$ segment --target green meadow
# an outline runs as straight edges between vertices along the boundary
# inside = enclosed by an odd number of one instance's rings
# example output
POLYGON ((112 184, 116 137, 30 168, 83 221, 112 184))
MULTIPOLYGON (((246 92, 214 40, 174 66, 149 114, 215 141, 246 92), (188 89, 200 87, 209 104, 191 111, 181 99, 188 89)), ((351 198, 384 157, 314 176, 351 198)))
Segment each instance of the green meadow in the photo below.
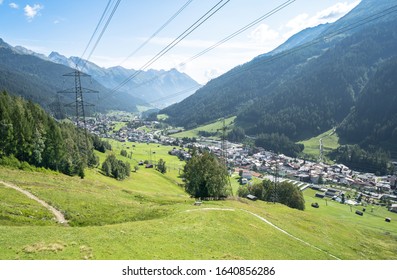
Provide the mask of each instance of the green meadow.
MULTIPOLYGON (((210 138, 216 139, 220 139, 222 134, 223 122, 223 120, 218 120, 218 121, 189 130, 170 135, 173 137, 178 138, 188 137, 189 138, 197 137, 195 138, 200 137, 199 132, 199 131, 203 131, 216 134, 215 136, 209 137, 210 138)), ((227 128, 227 130, 231 130, 234 123, 235 117, 236 116, 225 119, 225 125, 227 128)))
POLYGON ((315 137, 303 141, 297 142, 304 145, 303 155, 304 154, 309 155, 315 158, 318 158, 319 156, 320 143, 320 139, 323 139, 323 154, 326 155, 327 153, 332 151, 336 149, 340 146, 339 142, 339 138, 337 134, 333 129, 330 130, 325 132, 315 137))
MULTIPOLYGON (((179 172, 184 163, 167 153, 173 148, 151 144, 123 143, 112 142, 115 154, 121 159, 129 161, 133 166, 140 161, 163 158, 166 162, 169 172, 162 174, 154 169, 142 166, 127 179, 120 181, 104 176, 99 169, 87 169, 85 178, 71 177, 51 172, 28 172, 0 167, 0 180, 14 184, 30 192, 62 212, 69 221, 68 226, 57 224, 49 211, 39 204, 16 191, 0 184, 0 259, 141 259, 210 259, 279 259, 283 260, 310 259, 357 259, 370 260, 397 259, 397 215, 379 207, 368 209, 363 216, 356 216, 354 208, 334 202, 315 198, 315 192, 309 189, 304 192, 306 203, 306 211, 294 210, 282 205, 232 197, 223 201, 204 201, 201 206, 194 206, 194 200, 184 192, 179 172), (123 158, 118 154, 122 148, 132 153, 132 159, 123 158), (318 202, 320 207, 316 209, 310 206, 312 202, 318 202), (384 217, 391 217, 392 223, 385 223, 384 217), (288 235, 278 229, 286 231, 288 235)), ((238 187, 234 176, 231 180, 234 189, 238 187)), ((106 155, 98 153, 102 162, 106 155)))

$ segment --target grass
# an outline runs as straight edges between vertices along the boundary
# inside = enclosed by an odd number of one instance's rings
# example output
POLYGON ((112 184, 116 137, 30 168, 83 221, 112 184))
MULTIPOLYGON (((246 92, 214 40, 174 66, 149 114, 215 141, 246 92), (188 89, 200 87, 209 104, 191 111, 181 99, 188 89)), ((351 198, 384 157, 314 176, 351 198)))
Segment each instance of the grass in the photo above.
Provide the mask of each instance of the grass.
POLYGON ((155 108, 150 106, 136 105, 136 107, 139 113, 142 113, 149 110, 155 108))
MULTIPOLYGON (((299 211, 277 204, 233 198, 223 201, 204 201, 201 206, 193 206, 194 199, 190 198, 179 185, 178 173, 172 170, 164 175, 152 169, 141 168, 127 180, 119 181, 102 175, 98 169, 87 170, 85 179, 54 173, 27 172, 0 167, 0 180, 11 182, 31 192, 63 212, 71 222, 69 227, 57 225, 53 221, 29 218, 31 212, 48 217, 48 213, 42 206, 11 189, 0 187, 0 210, 7 213, 9 219, 0 219, 0 259, 310 259, 333 259, 328 253, 343 259, 397 259, 397 214, 389 212, 384 208, 375 208, 373 213, 368 209, 362 217, 350 212, 350 207, 331 201, 326 202, 314 197, 315 192, 309 189, 305 191, 306 211, 299 211), (290 237, 252 215, 246 211, 257 214, 292 234, 320 249, 316 249, 290 237), (24 210, 29 209, 26 215, 19 217, 10 213, 24 210), (316 209, 309 206, 313 202, 319 202, 320 208, 316 209), (386 215, 392 219, 391 224, 384 221, 386 215)), ((151 144, 113 143, 114 154, 129 146, 134 159, 119 157, 132 162, 147 159, 151 150, 171 164, 183 164, 175 157, 168 155, 171 146, 166 147, 151 144)), ((99 154, 103 160, 107 155, 99 154)))
POLYGON ((168 115, 164 114, 158 114, 157 116, 157 120, 162 121, 166 120, 170 117, 168 115))
POLYGON ((43 206, 15 190, 4 186, 0 183, 0 224, 5 225, 15 225, 19 226, 24 225, 56 225, 56 222, 54 221, 52 213, 43 207, 43 206))
MULTIPOLYGON (((112 146, 113 150, 112 152, 116 155, 120 155, 120 151, 123 149, 127 151, 127 153, 132 153, 132 159, 121 157, 119 158, 130 163, 132 167, 136 166, 139 162, 147 160, 155 165, 162 158, 166 163, 167 171, 164 176, 177 183, 182 183, 181 179, 178 178, 184 166, 184 162, 179 160, 178 157, 167 154, 174 148, 178 148, 180 147, 166 146, 160 145, 152 143, 147 144, 145 143, 134 143, 128 142, 122 143, 112 140, 108 142, 110 142, 112 146)), ((105 160, 106 155, 98 153, 101 163, 105 160)), ((139 171, 146 169, 141 165, 139 171)))
POLYGON ((128 125, 127 124, 126 122, 116 122, 115 121, 113 130, 117 132, 118 131, 122 128, 128 125))
MULTIPOLYGON (((205 131, 211 133, 216 133, 216 135, 210 138, 216 139, 220 139, 222 132, 223 124, 223 120, 219 120, 210 124, 198 127, 194 129, 181 132, 174 134, 170 135, 173 137, 178 138, 188 137, 189 138, 197 137, 195 138, 200 137, 199 132, 200 131, 205 131)), ((234 117, 236 116, 225 119, 225 124, 227 128, 229 132, 232 128, 233 124, 236 117, 234 117)))
POLYGON ((315 158, 319 158, 319 142, 322 137, 323 141, 323 154, 326 155, 327 153, 332 151, 336 149, 340 146, 339 142, 339 138, 334 129, 325 132, 315 137, 311 138, 310 139, 298 142, 299 143, 304 145, 305 147, 303 151, 304 154, 309 155, 315 158))

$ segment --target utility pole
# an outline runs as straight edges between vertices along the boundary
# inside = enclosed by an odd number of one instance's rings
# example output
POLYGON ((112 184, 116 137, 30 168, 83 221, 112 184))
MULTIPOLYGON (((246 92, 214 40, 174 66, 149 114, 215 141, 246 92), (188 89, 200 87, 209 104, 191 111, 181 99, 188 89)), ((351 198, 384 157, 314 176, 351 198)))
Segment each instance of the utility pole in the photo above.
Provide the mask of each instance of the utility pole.
POLYGON ((227 128, 225 124, 225 119, 223 118, 222 132, 221 141, 221 159, 223 163, 226 167, 227 169, 227 157, 228 155, 227 150, 226 133, 227 128))
POLYGON ((222 121, 222 129, 221 144, 221 156, 220 158, 221 162, 225 167, 228 173, 227 175, 229 186, 233 196, 233 194, 229 173, 228 164, 228 160, 227 162, 228 156, 228 148, 226 136, 227 127, 225 122, 225 118, 223 118, 222 121))
POLYGON ((323 143, 322 138, 320 138, 319 143, 319 163, 322 163, 323 161, 323 143))
MULTIPOLYGON (((95 106, 92 104, 84 104, 83 93, 97 93, 98 91, 82 87, 81 81, 81 77, 90 77, 90 76, 76 69, 73 72, 65 74, 62 76, 70 77, 74 77, 74 81, 75 85, 73 88, 67 89, 57 92, 60 93, 75 93, 75 101, 66 106, 74 106, 75 108, 76 126, 83 129, 85 134, 85 147, 84 151, 88 149, 88 137, 85 116, 85 106, 95 106)), ((83 143, 79 137, 80 144, 83 143)))
POLYGON ((279 166, 277 161, 276 159, 276 164, 274 176, 274 186, 272 196, 272 202, 274 203, 278 202, 278 192, 279 174, 279 166))

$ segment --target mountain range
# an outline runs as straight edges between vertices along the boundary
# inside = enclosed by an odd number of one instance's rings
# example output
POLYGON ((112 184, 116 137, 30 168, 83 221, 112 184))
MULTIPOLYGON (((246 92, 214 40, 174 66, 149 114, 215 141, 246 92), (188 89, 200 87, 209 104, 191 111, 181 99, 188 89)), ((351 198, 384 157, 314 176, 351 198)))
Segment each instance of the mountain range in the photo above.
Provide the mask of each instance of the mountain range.
POLYGON ((122 91, 126 92, 131 95, 153 105, 154 107, 162 108, 183 100, 184 99, 195 92, 200 85, 189 76, 174 69, 168 71, 162 70, 155 70, 151 69, 146 71, 140 71, 119 66, 104 68, 93 63, 73 56, 68 58, 56 52, 52 52, 47 58, 53 62, 74 68, 76 66, 83 67, 83 71, 90 75, 96 80, 109 89, 115 88, 130 77, 135 76, 132 80, 123 86, 122 91))
MULTIPOLYGON (((169 71, 159 70, 150 70, 141 73, 131 81, 117 91, 112 90, 137 71, 120 67, 102 68, 91 62, 80 60, 85 66, 84 72, 91 75, 90 79, 82 78, 82 86, 99 92, 95 94, 87 94, 83 97, 88 103, 96 105, 94 109, 87 106, 87 113, 94 111, 103 112, 111 110, 121 110, 131 112, 137 111, 137 105, 151 108, 165 106, 181 100, 194 92, 192 88, 199 87, 198 83, 185 74, 173 69, 169 71)), ((41 105, 45 109, 55 114, 59 113, 59 102, 63 105, 73 103, 75 99, 74 94, 57 94, 58 91, 74 88, 74 78, 64 77, 65 74, 74 72, 78 58, 76 57, 67 58, 55 52, 51 53, 48 57, 19 46, 13 47, 0 38, 0 89, 15 95, 19 95, 41 105)), ((65 112, 73 113, 72 108, 61 106, 65 112)))
POLYGON ((364 145, 380 145, 390 151, 397 151, 397 142, 388 137, 381 143, 376 141, 380 128, 388 130, 397 126, 396 113, 392 110, 382 111, 385 99, 393 109, 397 106, 396 99, 389 93, 397 88, 396 82, 392 79, 385 81, 385 77, 392 77, 388 73, 396 69, 395 59, 397 55, 397 7, 387 0, 363 0, 352 11, 337 21, 304 30, 290 38, 282 45, 271 52, 258 56, 251 61, 236 67, 223 75, 209 82, 190 97, 161 111, 169 116, 167 121, 174 125, 190 128, 224 117, 237 116, 235 124, 251 136, 275 133, 282 134, 294 141, 306 139, 317 135, 334 127, 341 132, 342 140, 347 143, 360 143, 364 145), (349 135, 357 130, 346 127, 359 129, 359 124, 365 120, 372 120, 377 113, 376 121, 369 121, 364 132, 368 141, 359 140, 349 135), (377 109, 366 110, 369 107, 377 109))

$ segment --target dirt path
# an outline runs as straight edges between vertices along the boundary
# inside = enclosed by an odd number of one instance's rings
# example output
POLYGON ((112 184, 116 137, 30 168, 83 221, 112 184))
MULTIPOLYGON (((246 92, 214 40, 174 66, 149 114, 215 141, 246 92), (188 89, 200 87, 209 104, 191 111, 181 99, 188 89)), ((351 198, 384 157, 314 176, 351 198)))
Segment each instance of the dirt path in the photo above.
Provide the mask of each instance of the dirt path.
MULTIPOLYGON (((339 258, 318 247, 311 244, 291 234, 262 217, 252 212, 242 209, 238 209, 245 212, 258 218, 264 222, 271 226, 277 230, 302 243, 319 251, 320 251, 337 260, 341 260, 339 258)), ((199 209, 189 210, 185 211, 188 212, 204 210, 211 211, 211 210, 220 211, 235 211, 235 209, 231 208, 197 208, 199 209)))
POLYGON ((306 245, 324 253, 337 260, 341 260, 339 258, 331 254, 324 250, 309 243, 291 234, 279 227, 275 225, 266 219, 256 214, 246 210, 240 209, 241 210, 254 216, 273 227, 279 231, 283 233, 296 240, 301 242, 306 245))
POLYGON ((10 183, 4 182, 5 181, 0 181, 0 184, 6 185, 5 186, 16 190, 22 193, 28 197, 36 201, 53 213, 58 223, 62 224, 67 225, 68 221, 67 221, 62 213, 44 201, 40 199, 31 193, 17 186, 10 183))

